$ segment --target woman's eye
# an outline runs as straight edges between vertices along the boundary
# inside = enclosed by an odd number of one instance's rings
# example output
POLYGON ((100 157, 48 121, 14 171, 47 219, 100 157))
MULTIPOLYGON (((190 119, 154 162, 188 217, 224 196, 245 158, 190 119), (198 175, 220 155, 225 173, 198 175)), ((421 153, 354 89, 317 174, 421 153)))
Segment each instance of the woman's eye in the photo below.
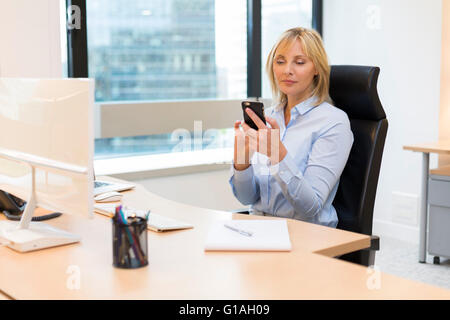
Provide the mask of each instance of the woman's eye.
POLYGON ((285 61, 281 60, 277 60, 276 62, 277 64, 281 64, 285 61))
POLYGON ((303 65, 305 63, 302 61, 297 61, 296 63, 300 65, 303 65))

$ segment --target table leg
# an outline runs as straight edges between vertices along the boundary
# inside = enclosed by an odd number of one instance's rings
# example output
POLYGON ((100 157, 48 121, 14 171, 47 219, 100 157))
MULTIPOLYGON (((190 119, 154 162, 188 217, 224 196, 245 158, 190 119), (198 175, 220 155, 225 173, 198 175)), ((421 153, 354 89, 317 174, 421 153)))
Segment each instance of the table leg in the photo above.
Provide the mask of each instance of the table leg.
POLYGON ((419 254, 419 263, 426 263, 427 238, 427 230, 428 208, 428 190, 429 168, 429 153, 424 152, 422 159, 422 172, 421 199, 420 222, 420 231, 419 254))

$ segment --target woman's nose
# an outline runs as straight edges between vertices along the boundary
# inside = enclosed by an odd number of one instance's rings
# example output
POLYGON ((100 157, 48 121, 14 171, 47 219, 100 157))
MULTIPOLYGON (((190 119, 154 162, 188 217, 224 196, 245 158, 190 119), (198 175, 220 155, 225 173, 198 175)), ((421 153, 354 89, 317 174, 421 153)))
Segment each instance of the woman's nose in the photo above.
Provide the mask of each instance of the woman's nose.
POLYGON ((287 64, 286 62, 285 67, 283 71, 285 74, 292 74, 292 69, 290 64, 288 62, 287 64))

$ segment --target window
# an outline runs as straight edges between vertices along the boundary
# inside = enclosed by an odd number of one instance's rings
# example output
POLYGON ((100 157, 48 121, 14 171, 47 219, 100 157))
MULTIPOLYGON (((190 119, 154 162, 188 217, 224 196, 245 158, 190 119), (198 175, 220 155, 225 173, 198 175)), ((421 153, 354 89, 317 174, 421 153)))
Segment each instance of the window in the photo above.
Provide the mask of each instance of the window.
POLYGON ((234 138, 234 128, 226 128, 228 129, 210 130, 206 136, 196 137, 195 133, 191 131, 189 137, 173 134, 158 134, 146 136, 124 137, 97 139, 95 146, 95 160, 103 159, 125 157, 141 155, 145 155, 178 152, 191 151, 196 149, 196 145, 200 144, 200 150, 212 149, 233 148, 234 138))
POLYGON ((265 66, 268 55, 274 44, 275 44, 282 32, 291 28, 300 26, 308 28, 312 28, 312 1, 308 0, 301 1, 297 0, 262 0, 261 25, 261 30, 262 40, 261 47, 262 89, 262 96, 267 98, 271 97, 271 91, 270 84, 266 75, 265 66))
POLYGON ((87 40, 89 77, 96 78, 96 101, 171 100, 218 98, 244 98, 246 94, 246 2, 241 0, 137 0, 133 1, 125 0, 90 0, 86 2, 87 20, 87 40))
MULTIPOLYGON (((282 31, 295 26, 314 27, 321 32, 321 0, 127 0, 66 0, 67 6, 77 5, 86 18, 80 30, 71 30, 68 34, 68 59, 69 77, 93 77, 96 81, 95 99, 99 104, 108 102, 129 104, 138 101, 149 101, 174 100, 182 106, 183 101, 209 99, 213 105, 215 99, 234 99, 232 109, 245 97, 259 97, 270 98, 271 94, 264 68, 268 52, 282 31)), ((168 133, 148 136, 95 139, 95 159, 145 154, 173 152, 177 144, 168 133)), ((206 140, 204 148, 222 148, 233 146, 232 129, 218 129, 219 142, 206 140)))

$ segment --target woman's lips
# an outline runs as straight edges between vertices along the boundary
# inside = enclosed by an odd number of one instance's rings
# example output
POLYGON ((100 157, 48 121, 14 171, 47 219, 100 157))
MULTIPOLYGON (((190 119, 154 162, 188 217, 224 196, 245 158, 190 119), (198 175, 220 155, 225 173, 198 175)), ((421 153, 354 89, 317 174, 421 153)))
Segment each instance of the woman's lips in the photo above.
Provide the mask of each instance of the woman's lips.
POLYGON ((298 81, 288 80, 282 80, 283 83, 288 84, 293 84, 297 82, 298 81))

